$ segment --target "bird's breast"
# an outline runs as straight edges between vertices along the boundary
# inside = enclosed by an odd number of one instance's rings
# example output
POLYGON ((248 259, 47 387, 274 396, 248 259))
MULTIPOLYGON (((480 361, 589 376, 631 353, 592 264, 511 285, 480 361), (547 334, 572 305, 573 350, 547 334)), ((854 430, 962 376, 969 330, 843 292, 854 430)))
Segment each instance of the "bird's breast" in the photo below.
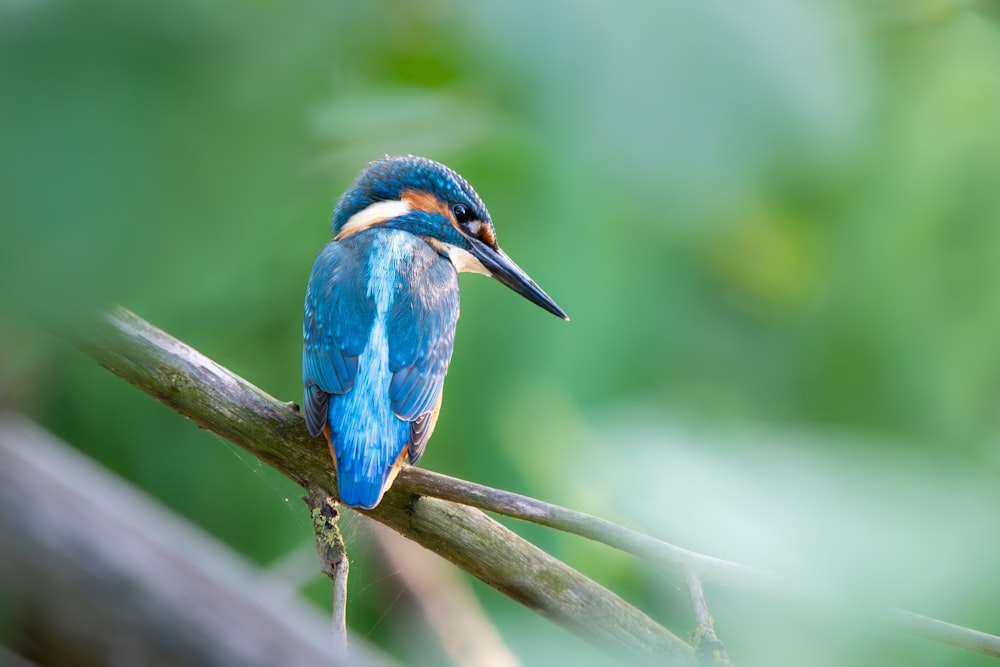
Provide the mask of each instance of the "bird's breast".
POLYGON ((375 307, 376 319, 383 319, 400 299, 420 297, 422 293, 438 288, 442 272, 447 273, 444 266, 450 263, 422 239, 405 231, 381 228, 357 235, 358 241, 367 246, 362 251, 367 257, 367 261, 360 264, 364 269, 365 293, 375 307))

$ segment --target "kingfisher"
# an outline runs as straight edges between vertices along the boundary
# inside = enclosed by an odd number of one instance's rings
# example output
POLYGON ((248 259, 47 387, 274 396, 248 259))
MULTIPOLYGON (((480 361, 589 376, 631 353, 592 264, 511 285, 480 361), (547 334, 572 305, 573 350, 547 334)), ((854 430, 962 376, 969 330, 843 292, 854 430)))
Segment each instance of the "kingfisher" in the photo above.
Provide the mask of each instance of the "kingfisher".
POLYGON ((491 217, 479 196, 462 176, 437 161, 409 155, 370 162, 339 200, 332 217, 332 240, 318 253, 307 285, 303 329, 304 416, 309 433, 315 438, 324 433, 333 456, 341 503, 370 510, 378 504, 406 460, 416 465, 437 422, 445 376, 450 363, 459 308, 458 272, 472 272, 490 276, 556 316, 568 321, 566 313, 499 247, 491 217))

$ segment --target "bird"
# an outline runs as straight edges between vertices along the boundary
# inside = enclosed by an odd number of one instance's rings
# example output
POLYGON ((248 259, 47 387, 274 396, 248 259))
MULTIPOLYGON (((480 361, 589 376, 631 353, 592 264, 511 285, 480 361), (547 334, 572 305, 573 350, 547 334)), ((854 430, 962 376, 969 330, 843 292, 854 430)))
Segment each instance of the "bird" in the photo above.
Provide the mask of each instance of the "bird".
POLYGON ((488 275, 557 317, 568 320, 566 313, 499 247, 490 213, 476 192, 459 173, 432 159, 408 155, 387 157, 369 163, 337 201, 331 223, 332 238, 317 255, 306 288, 303 325, 304 418, 311 437, 325 436, 331 450, 341 504, 369 510, 378 505, 405 461, 416 466, 436 425, 441 404, 444 379, 450 364, 459 309, 459 271, 488 275))

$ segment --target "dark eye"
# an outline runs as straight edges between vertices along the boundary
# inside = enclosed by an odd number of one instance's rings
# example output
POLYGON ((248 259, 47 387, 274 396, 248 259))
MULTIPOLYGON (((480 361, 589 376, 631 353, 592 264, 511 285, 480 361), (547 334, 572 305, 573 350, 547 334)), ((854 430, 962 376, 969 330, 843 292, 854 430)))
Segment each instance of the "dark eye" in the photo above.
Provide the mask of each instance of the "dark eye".
POLYGON ((452 205, 452 211, 457 221, 460 225, 464 225, 470 222, 474 219, 474 215, 470 209, 466 205, 459 203, 452 205))

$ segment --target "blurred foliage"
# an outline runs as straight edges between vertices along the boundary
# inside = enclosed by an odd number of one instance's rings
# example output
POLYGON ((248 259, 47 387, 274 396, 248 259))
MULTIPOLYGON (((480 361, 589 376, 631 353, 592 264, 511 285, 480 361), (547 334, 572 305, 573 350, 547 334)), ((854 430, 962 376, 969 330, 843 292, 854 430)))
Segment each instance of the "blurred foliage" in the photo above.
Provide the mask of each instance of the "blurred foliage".
MULTIPOLYGON (((312 259, 326 239, 335 199, 367 161, 388 153, 420 153, 446 162, 469 178, 491 209, 503 246, 573 317, 566 326, 482 277, 462 277, 464 305, 442 416, 423 466, 610 516, 682 544, 775 567, 995 632, 999 579, 992 565, 1000 506, 1000 292, 1000 41, 995 4, 932 0, 576 3, 272 1, 0 0, 0 404, 14 405, 262 563, 310 540, 308 521, 294 486, 203 433, 40 331, 74 324, 100 306, 119 301, 281 398, 298 398, 302 295, 312 259)), ((754 600, 719 591, 718 630, 740 664, 893 664, 985 664, 980 657, 859 630, 856 643, 805 622, 780 636, 787 654, 773 654, 775 619, 754 600)), ((678 582, 580 540, 517 526, 531 538, 677 627, 687 623, 678 582)), ((366 537, 350 523, 354 627, 413 662, 414 627, 366 537)), ((504 634, 531 665, 555 655, 592 659, 588 651, 498 595, 483 593, 504 634)))

